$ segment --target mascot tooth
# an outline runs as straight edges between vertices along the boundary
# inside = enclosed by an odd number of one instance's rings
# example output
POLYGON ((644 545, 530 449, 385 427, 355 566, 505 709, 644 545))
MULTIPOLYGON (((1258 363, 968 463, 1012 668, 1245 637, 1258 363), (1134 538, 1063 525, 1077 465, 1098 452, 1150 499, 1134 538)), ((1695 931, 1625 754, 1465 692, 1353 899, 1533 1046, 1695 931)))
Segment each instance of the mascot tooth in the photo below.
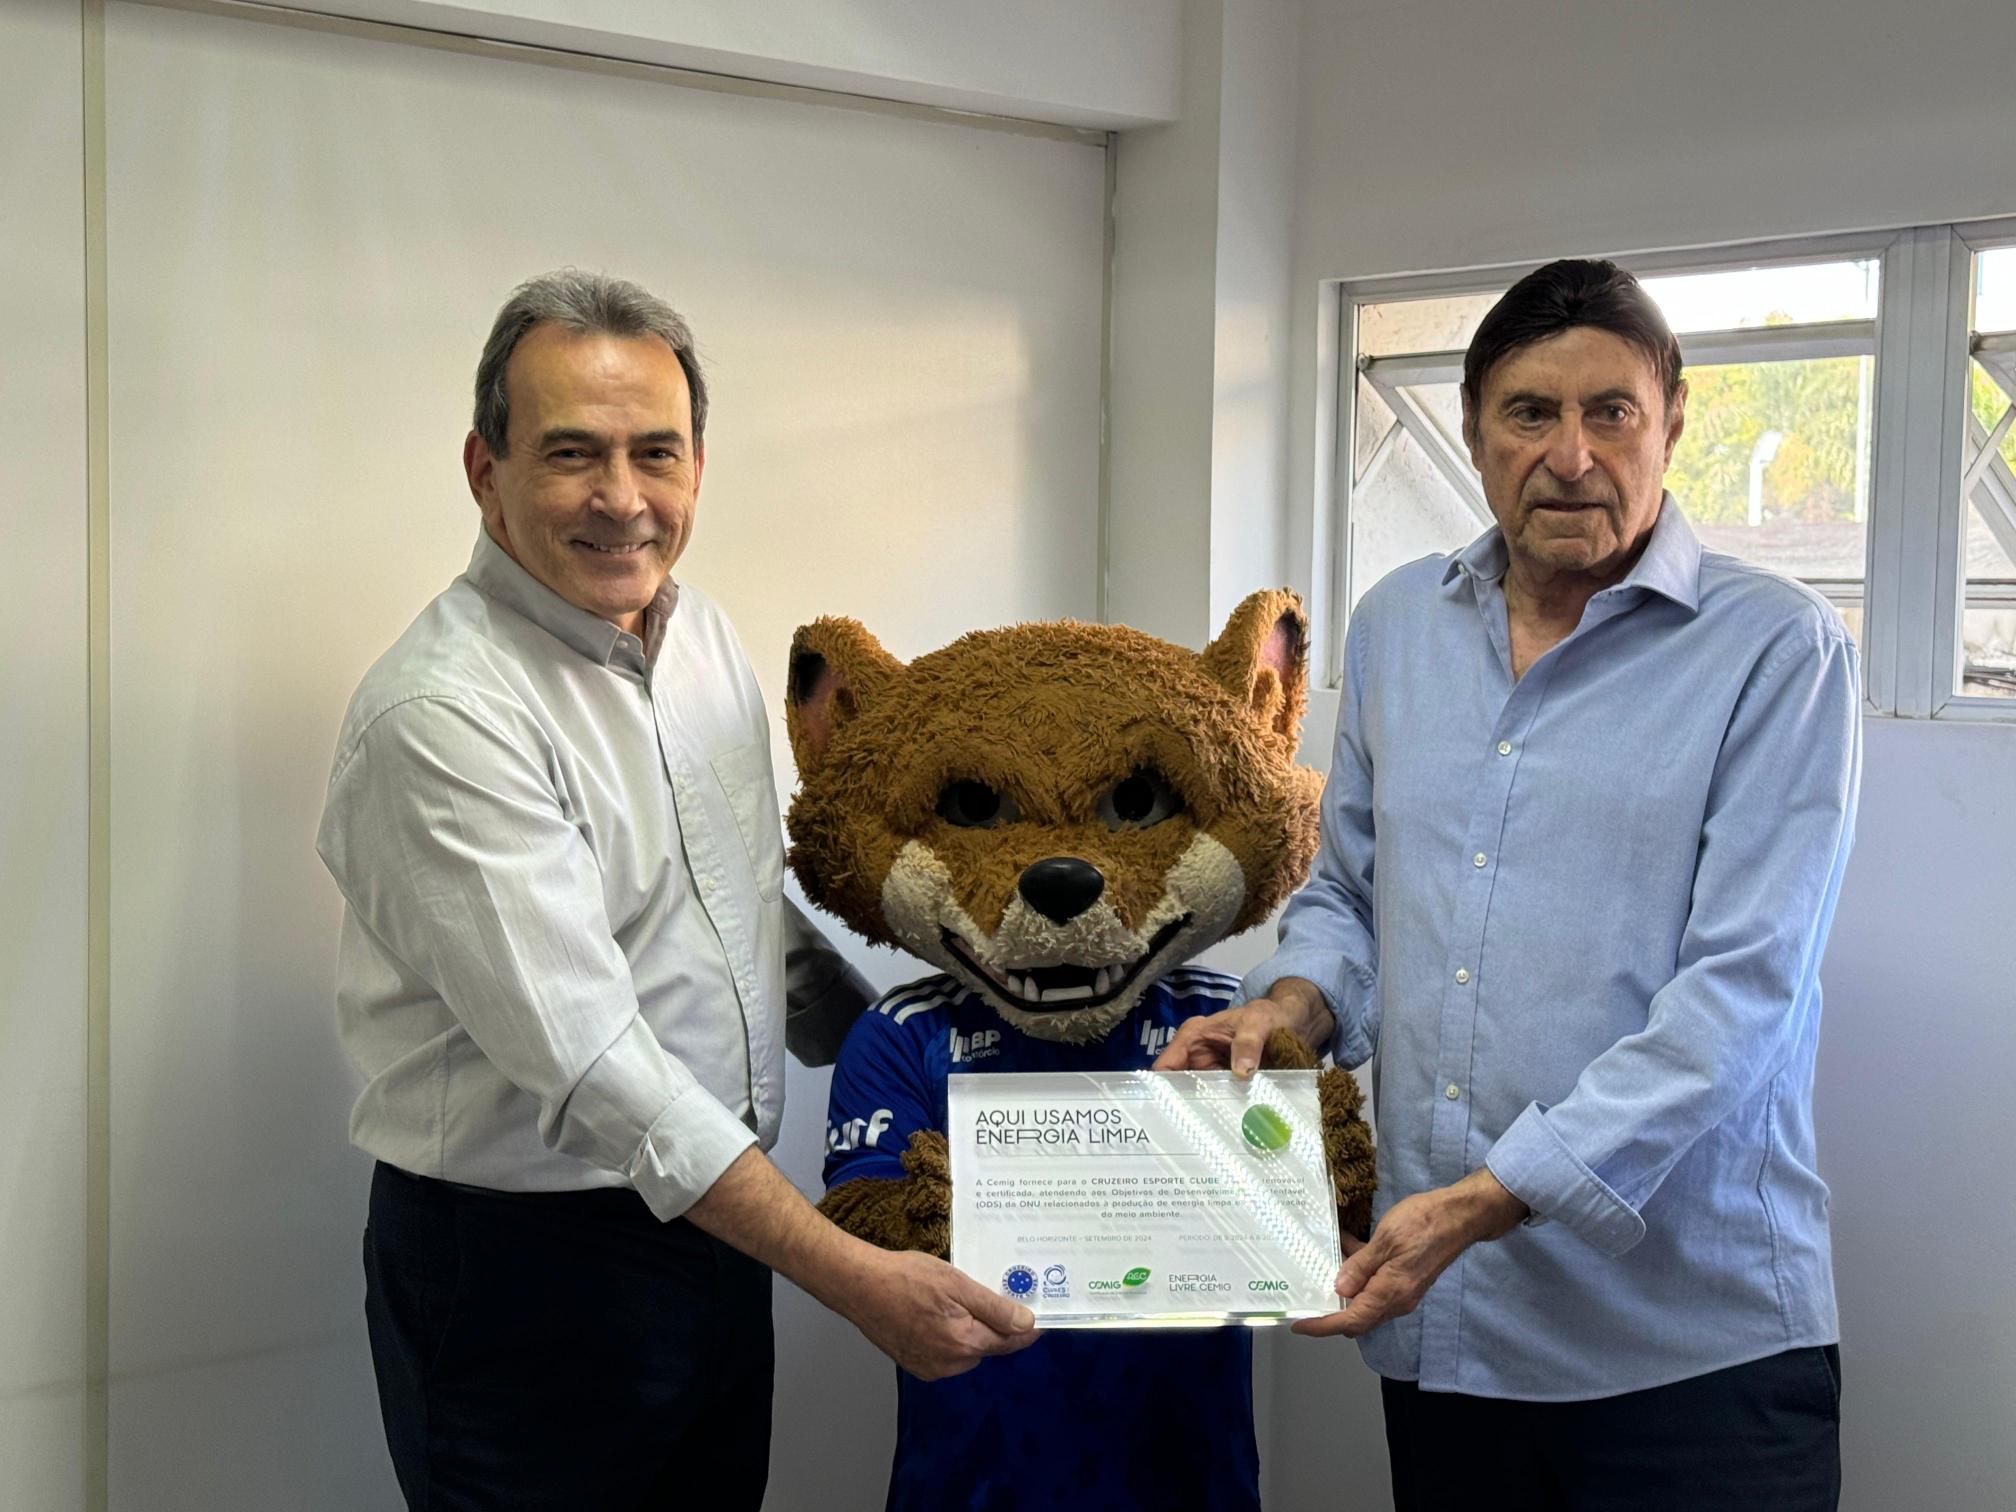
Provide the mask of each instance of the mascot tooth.
MULTIPOLYGON (((1207 650, 1194 653, 1124 627, 1042 622, 971 634, 904 665, 853 620, 822 618, 794 637, 787 709, 801 783, 790 810, 791 863, 808 896, 867 939, 909 950, 938 972, 886 995, 851 1031, 834 1070, 829 1112, 826 1214, 847 1230, 882 1246, 947 1254, 946 1078, 956 1070, 1144 1069, 1182 1021, 1235 1003, 1236 979, 1186 963, 1213 942, 1261 922, 1304 877, 1315 849, 1320 776, 1294 764, 1306 689, 1306 620, 1293 594, 1273 590, 1248 597, 1207 650)), ((1124 1507, 1231 1512, 1259 1507, 1247 1330, 1232 1328, 1190 1333, 1052 1333, 1036 1346, 935 1384, 900 1375, 898 1443, 887 1505, 896 1512, 1124 1507), (1184 1421, 1209 1422, 1213 1453, 1182 1452, 1184 1421)), ((1331 1069, 1319 1079, 1329 1160, 1343 1229, 1361 1235, 1369 1228, 1373 1153, 1351 1076, 1331 1069)), ((1292 1035, 1276 1033, 1263 1064, 1306 1067, 1312 1060, 1292 1035)))

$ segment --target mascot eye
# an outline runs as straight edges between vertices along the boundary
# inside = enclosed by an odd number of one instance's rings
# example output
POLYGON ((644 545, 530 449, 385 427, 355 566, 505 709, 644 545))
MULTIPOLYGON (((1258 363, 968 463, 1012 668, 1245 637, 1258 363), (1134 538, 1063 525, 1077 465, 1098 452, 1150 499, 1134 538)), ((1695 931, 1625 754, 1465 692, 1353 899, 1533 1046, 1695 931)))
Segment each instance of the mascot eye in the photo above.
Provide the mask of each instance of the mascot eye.
POLYGON ((1020 817, 1018 808, 1013 799, 980 782, 967 780, 948 784, 940 794, 936 811, 946 822, 960 828, 990 828, 1017 821, 1020 817))
POLYGON ((1165 778, 1153 768, 1142 768, 1118 783, 1099 799, 1098 816, 1109 830, 1142 829, 1158 824, 1183 810, 1182 800, 1165 778))

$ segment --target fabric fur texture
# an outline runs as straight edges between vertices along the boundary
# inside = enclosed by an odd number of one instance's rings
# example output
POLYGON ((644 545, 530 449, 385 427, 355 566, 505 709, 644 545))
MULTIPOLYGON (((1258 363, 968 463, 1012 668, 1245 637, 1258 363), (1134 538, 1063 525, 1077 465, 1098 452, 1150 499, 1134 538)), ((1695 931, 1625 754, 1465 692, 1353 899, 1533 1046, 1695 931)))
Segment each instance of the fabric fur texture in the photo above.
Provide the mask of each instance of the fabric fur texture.
POLYGON ((1306 621, 1293 594, 1274 590, 1247 598, 1206 652, 1193 653, 1128 628, 1053 621, 974 633, 904 666, 855 621, 827 618, 802 628, 794 638, 788 720, 802 784, 790 810, 791 864, 808 895, 868 939, 910 950, 982 993, 1013 1025, 1041 1037, 1095 1039, 1120 1019, 1148 982, 1220 938, 1262 921, 1305 875, 1315 850, 1320 774, 1293 764, 1306 697, 1306 621), (1085 862, 1100 876, 1096 900, 1068 916, 1027 880, 1032 865, 1059 858, 1085 862))

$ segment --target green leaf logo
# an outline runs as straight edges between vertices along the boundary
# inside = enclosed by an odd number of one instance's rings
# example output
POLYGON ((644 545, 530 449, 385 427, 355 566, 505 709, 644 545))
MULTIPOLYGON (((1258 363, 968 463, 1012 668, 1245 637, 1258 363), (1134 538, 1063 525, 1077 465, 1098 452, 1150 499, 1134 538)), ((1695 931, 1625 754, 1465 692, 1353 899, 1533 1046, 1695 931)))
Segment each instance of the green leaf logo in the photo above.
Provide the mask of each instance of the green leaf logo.
POLYGON ((1265 1105, 1256 1104, 1247 1110, 1241 1121, 1241 1132, 1247 1144, 1256 1152, 1272 1154, 1286 1148, 1291 1141, 1292 1132, 1287 1122, 1279 1112, 1265 1105))
POLYGON ((1151 1272, 1148 1267, 1137 1267, 1128 1271, 1123 1278, 1123 1285, 1129 1288, 1137 1288, 1145 1285, 1150 1278, 1151 1272))

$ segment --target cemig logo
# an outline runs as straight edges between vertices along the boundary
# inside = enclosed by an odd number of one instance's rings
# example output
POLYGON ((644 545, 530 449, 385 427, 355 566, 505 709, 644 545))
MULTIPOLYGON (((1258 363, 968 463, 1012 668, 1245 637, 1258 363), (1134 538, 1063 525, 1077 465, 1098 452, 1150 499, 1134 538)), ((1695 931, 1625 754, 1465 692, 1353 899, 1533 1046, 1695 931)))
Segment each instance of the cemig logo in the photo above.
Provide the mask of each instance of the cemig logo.
POLYGON ((880 1134, 886 1131, 893 1117, 892 1109, 877 1109, 869 1118, 854 1118, 828 1127, 826 1144, 828 1153, 839 1153, 860 1148, 864 1145, 872 1148, 877 1146, 880 1134))
POLYGON ((1095 1291, 1108 1291, 1137 1290, 1147 1285, 1152 1273, 1148 1267, 1134 1267, 1118 1280, 1094 1280, 1088 1283, 1088 1289, 1095 1291))
POLYGON ((954 1064, 988 1058, 1000 1054, 1001 1031, 997 1029, 977 1030, 969 1035, 962 1035, 956 1028, 951 1031, 951 1059, 954 1064))
POLYGON ((1285 1280, 1263 1279, 1251 1279, 1248 1284, 1249 1291, 1270 1293, 1281 1292, 1286 1293, 1290 1288, 1290 1283, 1285 1280))

